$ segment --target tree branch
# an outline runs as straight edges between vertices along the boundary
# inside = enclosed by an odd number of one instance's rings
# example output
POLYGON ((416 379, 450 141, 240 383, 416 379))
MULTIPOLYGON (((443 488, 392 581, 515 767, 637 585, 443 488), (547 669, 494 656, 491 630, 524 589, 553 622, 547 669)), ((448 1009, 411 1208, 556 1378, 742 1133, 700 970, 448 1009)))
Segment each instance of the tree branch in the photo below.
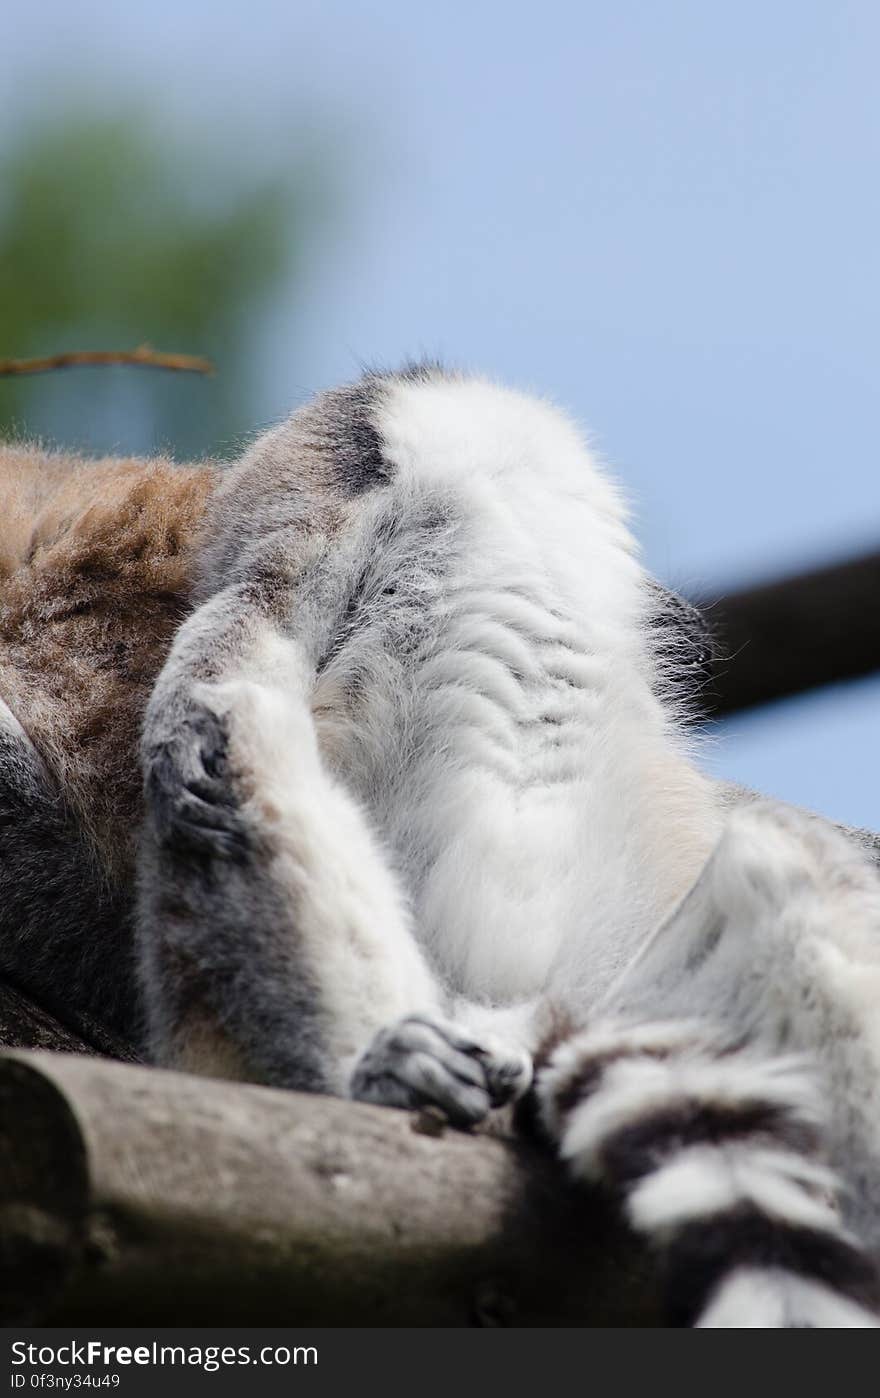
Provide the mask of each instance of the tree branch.
POLYGON ((128 365, 207 375, 214 374, 214 364, 206 358, 184 354, 155 351, 146 343, 131 351, 80 351, 64 352, 45 357, 18 359, 0 359, 0 376, 14 376, 35 374, 73 367, 101 365, 128 365))

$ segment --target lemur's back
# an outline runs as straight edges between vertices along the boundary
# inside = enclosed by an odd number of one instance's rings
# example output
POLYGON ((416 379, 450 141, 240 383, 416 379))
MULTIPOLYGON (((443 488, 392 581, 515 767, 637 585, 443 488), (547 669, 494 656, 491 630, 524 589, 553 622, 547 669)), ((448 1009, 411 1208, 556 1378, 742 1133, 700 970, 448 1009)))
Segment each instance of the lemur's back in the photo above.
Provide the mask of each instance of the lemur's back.
POLYGON ((96 845, 100 859, 117 873, 129 860, 141 801, 136 742, 145 703, 179 624, 188 609, 198 527, 216 472, 210 465, 179 466, 168 460, 107 459, 92 461, 12 443, 0 449, 0 696, 12 709, 96 845))
POLYGON ((451 985, 472 996, 510 1002, 539 994, 556 971, 566 981, 574 974, 598 996, 652 923, 692 882, 713 836, 709 801, 690 842, 677 841, 678 860, 663 838, 663 814, 676 823, 700 801, 700 777, 669 754, 669 720, 652 686, 655 659, 648 652, 650 596, 615 488, 597 467, 569 422, 548 405, 480 380, 430 374, 382 383, 371 407, 387 478, 377 484, 357 549, 339 553, 349 576, 348 601, 319 665, 314 704, 325 757, 369 809, 406 876, 420 938, 432 949, 451 985), (666 807, 646 839, 642 772, 652 747, 664 768, 666 807), (558 958, 576 928, 579 946, 591 946, 589 966, 558 958), (651 883, 650 905, 638 906, 640 881, 651 883))
POLYGON ((166 460, 113 459, 90 461, 25 445, 0 445, 0 772, 0 970, 75 1024, 81 1011, 135 1039, 137 1034, 131 944, 135 846, 142 802, 137 743, 145 703, 188 606, 198 525, 215 475, 211 466, 179 467, 166 460))

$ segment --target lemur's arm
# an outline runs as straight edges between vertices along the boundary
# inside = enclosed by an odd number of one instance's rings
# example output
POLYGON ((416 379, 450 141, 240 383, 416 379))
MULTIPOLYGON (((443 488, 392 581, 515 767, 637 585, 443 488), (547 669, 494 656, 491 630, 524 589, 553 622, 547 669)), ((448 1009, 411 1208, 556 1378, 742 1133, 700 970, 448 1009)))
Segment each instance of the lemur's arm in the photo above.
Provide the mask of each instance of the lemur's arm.
POLYGON ((143 747, 147 816, 142 855, 139 909, 139 964, 153 1055, 163 1064, 306 1089, 342 1092, 404 1106, 436 1101, 458 1122, 475 1121, 529 1082, 528 1057, 466 1034, 442 1019, 442 995, 410 931, 406 901, 363 811, 321 761, 311 710, 317 647, 327 623, 329 590, 343 596, 326 556, 315 554, 315 563, 291 587, 278 577, 245 578, 207 601, 182 628, 147 709, 143 747))
POLYGON ((409 932, 403 899, 359 808, 321 765, 310 708, 314 669, 308 631, 297 633, 298 590, 264 578, 241 580, 212 597, 183 625, 148 707, 142 747, 147 805, 139 911, 140 968, 153 1051, 159 1061, 290 1086, 344 1090, 346 1068, 380 1025, 416 1008, 430 1009, 435 998, 429 976, 409 932))

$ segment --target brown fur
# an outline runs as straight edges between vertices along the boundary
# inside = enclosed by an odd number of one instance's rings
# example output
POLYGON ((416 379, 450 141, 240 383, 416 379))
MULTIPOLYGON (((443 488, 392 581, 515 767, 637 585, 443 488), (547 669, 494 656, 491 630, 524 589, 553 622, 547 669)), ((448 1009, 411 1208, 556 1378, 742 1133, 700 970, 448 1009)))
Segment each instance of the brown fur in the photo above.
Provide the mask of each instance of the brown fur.
POLYGON ((140 811, 140 781, 136 747, 144 706, 177 627, 189 609, 199 527, 219 469, 211 465, 179 466, 168 460, 107 459, 90 461, 25 445, 0 445, 0 692, 29 735, 92 839, 109 876, 128 870, 140 811))

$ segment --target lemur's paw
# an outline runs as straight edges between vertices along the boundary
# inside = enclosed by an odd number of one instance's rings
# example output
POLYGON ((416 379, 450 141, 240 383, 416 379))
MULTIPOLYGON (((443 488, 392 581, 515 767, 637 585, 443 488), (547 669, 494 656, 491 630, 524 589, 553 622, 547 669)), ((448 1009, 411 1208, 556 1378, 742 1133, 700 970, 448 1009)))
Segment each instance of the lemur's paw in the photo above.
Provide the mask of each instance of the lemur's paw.
POLYGON ((523 1095, 532 1081, 531 1059, 525 1051, 504 1046, 489 1036, 478 1038, 442 1020, 414 1014, 379 1032, 355 1066, 350 1085, 351 1096, 357 1100, 406 1108, 436 1106, 443 1110, 454 1125, 465 1127, 481 1121, 491 1109, 523 1095))
POLYGON ((174 722, 147 722, 143 743, 144 784, 148 808, 159 837, 165 844, 189 846, 205 853, 235 857, 244 854, 248 842, 232 772, 230 768, 228 724, 224 715, 192 699, 181 713, 174 714, 174 722))

